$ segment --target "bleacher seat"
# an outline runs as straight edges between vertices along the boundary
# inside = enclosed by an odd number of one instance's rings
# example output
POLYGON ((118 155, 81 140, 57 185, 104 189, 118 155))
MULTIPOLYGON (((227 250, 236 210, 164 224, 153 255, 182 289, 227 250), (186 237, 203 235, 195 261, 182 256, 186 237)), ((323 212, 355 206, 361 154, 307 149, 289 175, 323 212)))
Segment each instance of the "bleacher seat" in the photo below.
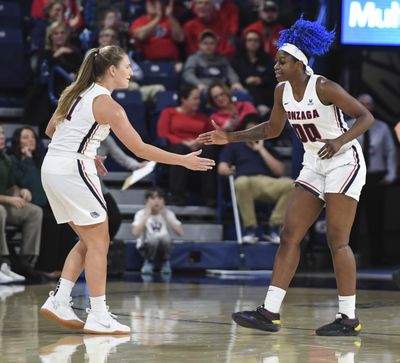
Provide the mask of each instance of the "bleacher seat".
POLYGON ((152 140, 157 140, 157 123, 160 115, 163 109, 171 107, 175 107, 178 106, 178 96, 176 91, 170 90, 166 90, 168 91, 158 92, 155 97, 155 102, 151 117, 151 136, 152 140))
POLYGON ((167 90, 176 90, 178 86, 178 79, 177 75, 175 71, 175 66, 173 62, 156 62, 146 61, 144 62, 140 62, 139 65, 143 72, 144 76, 142 83, 146 85, 156 84, 160 84, 164 85, 167 90))
POLYGON ((18 1, 0 1, 0 25, 4 27, 13 27, 18 28, 21 26, 22 22, 21 10, 18 1))
POLYGON ((127 90, 117 90, 113 92, 112 96, 124 109, 126 113, 129 120, 144 141, 148 142, 150 140, 149 136, 149 132, 146 123, 146 112, 144 103, 140 92, 136 90, 129 91, 127 90))
POLYGON ((26 60, 24 42, 22 32, 20 29, 6 28, 0 22, 0 70, 1 68, 0 77, 0 88, 13 88, 11 89, 22 88, 25 86, 27 79, 27 74, 28 66, 26 60))

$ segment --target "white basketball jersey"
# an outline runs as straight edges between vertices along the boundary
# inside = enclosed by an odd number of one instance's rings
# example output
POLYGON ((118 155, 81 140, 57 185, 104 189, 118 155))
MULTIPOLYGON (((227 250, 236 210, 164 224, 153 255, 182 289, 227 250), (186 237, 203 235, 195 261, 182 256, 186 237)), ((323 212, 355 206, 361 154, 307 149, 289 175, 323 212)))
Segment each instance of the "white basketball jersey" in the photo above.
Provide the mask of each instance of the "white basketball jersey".
MULTIPOLYGON (((307 84, 303 99, 298 103, 294 98, 291 85, 288 81, 285 82, 282 101, 287 117, 297 136, 304 146, 305 152, 315 155, 325 143, 315 141, 318 139, 334 139, 346 132, 349 128, 344 120, 342 111, 334 105, 323 105, 317 94, 316 87, 317 79, 322 76, 316 75, 311 75, 307 84)), ((342 146, 338 154, 347 150, 353 145, 357 144, 357 140, 353 140, 342 146)))
POLYGON ((102 141, 107 137, 110 131, 110 126, 107 124, 98 124, 95 119, 93 113, 93 100, 98 96, 103 94, 110 95, 110 92, 105 88, 94 82, 90 87, 81 94, 73 103, 64 121, 57 125, 55 132, 49 145, 49 154, 54 156, 58 152, 72 152, 72 155, 80 154, 93 159, 96 155, 97 149, 102 141))

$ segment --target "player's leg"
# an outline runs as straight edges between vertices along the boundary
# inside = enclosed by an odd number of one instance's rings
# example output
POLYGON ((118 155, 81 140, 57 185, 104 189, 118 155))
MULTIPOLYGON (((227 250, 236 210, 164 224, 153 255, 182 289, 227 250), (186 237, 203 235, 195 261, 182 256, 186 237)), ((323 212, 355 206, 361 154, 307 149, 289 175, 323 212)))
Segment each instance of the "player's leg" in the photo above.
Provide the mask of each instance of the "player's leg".
POLYGON ((334 193, 326 193, 326 200, 327 238, 332 257, 333 264, 336 277, 339 299, 339 313, 336 320, 332 323, 323 326, 315 331, 319 335, 357 335, 361 328, 358 320, 355 316, 356 270, 356 265, 354 255, 349 245, 349 238, 357 207, 357 200, 344 194, 334 193))
POLYGON ((273 270, 271 282, 267 292, 264 304, 253 311, 245 311, 233 313, 232 317, 235 322, 244 327, 274 332, 280 330, 280 307, 288 287, 294 275, 298 265, 300 257, 300 244, 307 231, 314 222, 320 213, 323 206, 323 201, 311 192, 300 187, 296 187, 291 196, 288 203, 283 229, 281 233, 281 242, 276 255, 273 270))

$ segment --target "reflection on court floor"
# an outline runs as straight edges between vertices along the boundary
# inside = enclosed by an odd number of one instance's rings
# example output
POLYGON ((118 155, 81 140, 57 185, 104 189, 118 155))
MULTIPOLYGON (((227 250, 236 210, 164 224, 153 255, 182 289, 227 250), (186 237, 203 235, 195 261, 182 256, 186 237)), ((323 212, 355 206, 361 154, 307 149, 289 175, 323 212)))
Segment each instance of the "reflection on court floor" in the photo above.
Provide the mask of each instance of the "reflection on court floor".
MULTIPOLYGON (((334 289, 294 288, 289 290, 282 311, 282 330, 275 334, 241 328, 231 322, 230 315, 232 311, 256 307, 264 300, 265 287, 218 284, 147 282, 111 282, 108 286, 108 303, 112 312, 118 315, 121 322, 131 326, 133 333, 129 336, 94 336, 82 334, 78 331, 68 331, 39 316, 38 310, 52 286, 47 285, 33 286, 0 286, 0 336, 1 362, 92 362, 168 362, 281 363, 303 362, 308 363, 398 362, 400 358, 400 291, 358 291, 358 312, 363 328, 361 337, 332 338, 315 336, 314 330, 322 324, 332 320, 336 311, 336 293, 334 289)), ((86 285, 78 284, 74 290, 74 305, 79 316, 84 318, 87 298, 86 285)))

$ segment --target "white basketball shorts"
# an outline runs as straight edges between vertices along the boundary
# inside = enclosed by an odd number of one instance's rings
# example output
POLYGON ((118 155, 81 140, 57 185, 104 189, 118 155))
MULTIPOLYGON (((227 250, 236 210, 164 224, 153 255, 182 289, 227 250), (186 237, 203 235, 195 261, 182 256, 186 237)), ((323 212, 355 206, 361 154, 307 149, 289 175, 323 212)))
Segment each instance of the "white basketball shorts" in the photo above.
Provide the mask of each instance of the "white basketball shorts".
POLYGON ((101 189, 100 183, 95 166, 94 161, 90 159, 77 159, 62 156, 46 155, 42 166, 41 173, 42 183, 55 218, 58 224, 72 222, 77 225, 89 225, 103 222, 107 216, 107 207, 101 189))
POLYGON ((304 153, 303 168, 295 182, 295 184, 309 191, 324 201, 326 193, 341 193, 358 200, 366 179, 366 167, 363 154, 360 145, 357 143, 347 150, 336 155, 329 159, 321 159, 316 156, 304 153))

